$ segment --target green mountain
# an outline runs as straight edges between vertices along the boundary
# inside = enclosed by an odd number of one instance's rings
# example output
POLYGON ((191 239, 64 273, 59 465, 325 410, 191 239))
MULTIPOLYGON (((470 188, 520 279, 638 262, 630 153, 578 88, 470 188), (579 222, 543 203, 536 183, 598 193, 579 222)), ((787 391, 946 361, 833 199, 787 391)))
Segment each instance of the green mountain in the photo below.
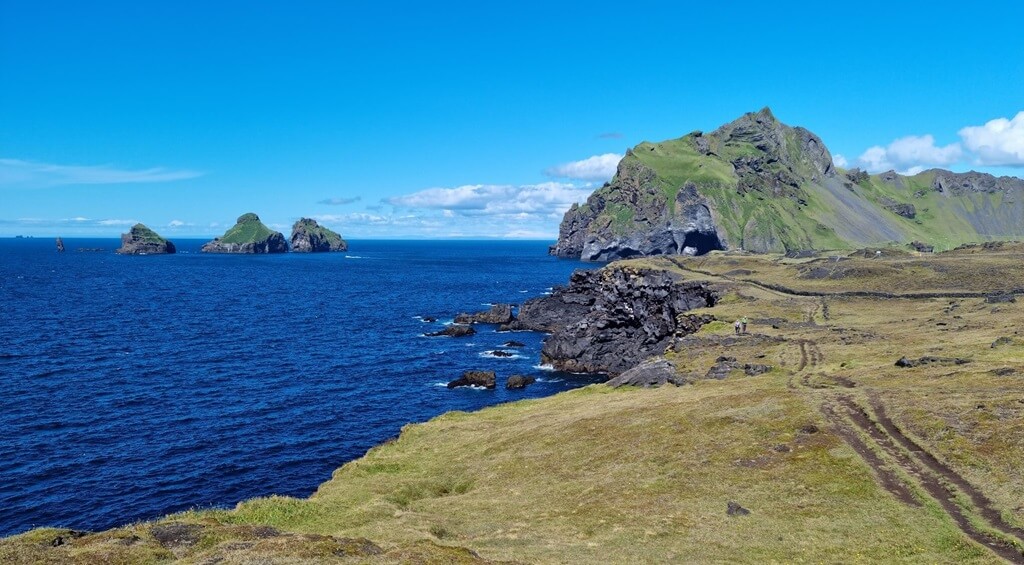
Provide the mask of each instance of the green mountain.
POLYGON ((121 235, 122 246, 116 252, 120 254, 130 254, 134 255, 153 254, 172 254, 176 252, 174 244, 161 236, 154 231, 143 224, 137 223, 126 233, 121 235))
POLYGON ((767 108, 748 114, 707 134, 697 131, 680 138, 656 143, 644 142, 627 151, 614 178, 592 194, 585 204, 572 206, 562 221, 558 243, 550 249, 554 255, 601 261, 644 255, 675 254, 701 254, 714 249, 743 249, 756 252, 784 252, 809 249, 848 249, 871 245, 922 242, 942 251, 964 243, 1024 237, 1024 180, 974 172, 958 173, 935 169, 907 177, 892 171, 872 176, 856 169, 845 171, 834 166, 830 152, 820 138, 804 128, 786 126, 767 108))
POLYGON ((226 231, 224 235, 203 245, 201 251, 207 253, 237 253, 246 254, 283 253, 288 251, 287 242, 282 234, 271 229, 264 225, 256 213, 246 213, 239 217, 235 225, 226 231))

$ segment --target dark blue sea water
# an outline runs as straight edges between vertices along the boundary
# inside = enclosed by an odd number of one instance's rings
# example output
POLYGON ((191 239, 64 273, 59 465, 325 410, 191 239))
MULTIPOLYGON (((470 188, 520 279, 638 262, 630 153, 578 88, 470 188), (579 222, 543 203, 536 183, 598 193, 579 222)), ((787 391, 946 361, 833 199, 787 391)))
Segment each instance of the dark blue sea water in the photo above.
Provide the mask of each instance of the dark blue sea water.
POLYGON ((425 420, 449 410, 470 410, 522 398, 544 396, 592 382, 586 378, 537 369, 542 335, 497 333, 488 325, 476 336, 459 339, 422 337, 458 312, 483 310, 489 302, 520 302, 566 282, 571 271, 586 265, 547 257, 545 244, 534 242, 428 242, 354 241, 346 254, 239 256, 198 254, 201 241, 178 241, 178 255, 122 257, 112 253, 116 240, 65 240, 68 252, 57 255, 51 239, 0 239, 0 536, 43 525, 95 530, 195 507, 230 506, 243 499, 274 494, 307 496, 339 466, 398 433, 403 424, 425 420), (442 385, 470 369, 497 370, 498 390, 448 389, 442 385), (543 380, 522 391, 505 391, 501 384, 512 373, 534 374, 543 380), (528 344, 515 359, 501 359, 484 356, 511 338, 528 344), (426 315, 440 318, 432 325, 416 318, 426 315), (76 251, 80 248, 103 248, 103 252, 76 251))

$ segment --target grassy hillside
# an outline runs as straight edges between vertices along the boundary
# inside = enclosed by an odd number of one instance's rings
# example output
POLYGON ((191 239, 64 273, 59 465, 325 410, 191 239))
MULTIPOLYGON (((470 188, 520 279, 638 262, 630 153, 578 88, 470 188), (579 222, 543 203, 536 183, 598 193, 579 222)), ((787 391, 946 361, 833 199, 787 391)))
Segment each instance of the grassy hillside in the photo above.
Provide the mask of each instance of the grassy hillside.
POLYGON ((130 231, 133 239, 146 243, 161 244, 166 243, 167 240, 143 224, 139 223, 133 226, 130 231))
POLYGON ((252 213, 248 213, 239 217, 236 224, 232 228, 228 229, 220 239, 222 243, 233 243, 240 244, 256 242, 265 240, 276 232, 270 229, 264 225, 256 214, 252 213))
MULTIPOLYGON (((696 188, 696 199, 709 208, 719 237, 728 248, 770 253, 809 249, 853 249, 861 246, 920 241, 945 251, 964 243, 1024 238, 1024 182, 1012 178, 993 189, 994 177, 988 177, 986 190, 962 189, 955 180, 945 191, 933 185, 937 174, 950 174, 931 170, 910 177, 889 173, 871 176, 835 169, 822 141, 806 130, 785 126, 766 109, 745 116, 710 133, 695 132, 680 138, 656 143, 644 142, 627 151, 614 178, 594 194, 585 205, 568 211, 563 222, 557 254, 578 257, 580 248, 614 248, 617 244, 638 245, 630 236, 652 234, 672 223, 683 229, 695 217, 682 210, 677 197, 686 185, 696 188), (914 213, 898 213, 899 207, 912 207, 914 213)), ((641 248, 637 254, 649 254, 641 248)))
POLYGON ((479 558, 525 562, 831 562, 996 563, 1002 557, 1024 563, 1024 466, 1024 338, 1019 327, 1024 305, 986 297, 1021 285, 1022 246, 1006 245, 924 257, 886 250, 878 259, 872 250, 844 260, 720 254, 694 258, 644 258, 631 262, 713 282, 723 291, 723 301, 704 312, 718 318, 696 334, 678 339, 667 355, 694 384, 656 389, 611 389, 601 384, 543 399, 511 403, 472 413, 453 412, 403 429, 401 437, 344 466, 309 499, 273 497, 244 502, 232 510, 193 512, 80 538, 56 530, 39 530, 0 542, 0 562, 165 561, 243 563, 256 558, 288 562, 473 561, 479 558), (769 373, 749 378, 738 368, 721 380, 700 379, 725 356, 774 367, 769 373), (165 531, 188 527, 195 533, 185 543, 168 539, 165 531), (749 334, 735 336, 730 323, 741 316, 750 318, 749 334), (901 358, 934 360, 915 367, 896 367, 901 358), (749 515, 727 515, 729 501, 749 510, 749 515), (370 552, 360 538, 372 539, 380 553, 370 552), (890 293, 887 298, 855 295, 867 291, 890 293))

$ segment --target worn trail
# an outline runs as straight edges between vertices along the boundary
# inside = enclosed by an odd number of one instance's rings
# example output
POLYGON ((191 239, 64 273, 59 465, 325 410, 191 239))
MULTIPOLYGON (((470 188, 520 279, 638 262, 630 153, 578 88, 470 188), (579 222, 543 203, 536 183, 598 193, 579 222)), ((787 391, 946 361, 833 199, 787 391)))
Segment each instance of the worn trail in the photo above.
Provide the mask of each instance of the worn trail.
POLYGON ((966 509, 956 502, 956 495, 961 492, 971 500, 969 511, 988 527, 1000 532, 1024 545, 1024 530, 1006 523, 992 504, 976 487, 902 433, 885 413, 884 405, 873 395, 870 403, 878 419, 872 419, 871 414, 848 396, 838 396, 833 403, 826 402, 822 407, 822 411, 835 430, 876 473, 882 486, 902 502, 916 506, 920 505, 903 480, 883 461, 878 452, 885 453, 905 474, 914 478, 928 495, 933 498, 964 534, 1010 562, 1024 564, 1024 552, 1016 545, 999 536, 979 528, 971 520, 966 509), (868 443, 850 428, 846 422, 850 422, 868 438, 868 443), (839 409, 845 414, 846 418, 839 416, 839 409))

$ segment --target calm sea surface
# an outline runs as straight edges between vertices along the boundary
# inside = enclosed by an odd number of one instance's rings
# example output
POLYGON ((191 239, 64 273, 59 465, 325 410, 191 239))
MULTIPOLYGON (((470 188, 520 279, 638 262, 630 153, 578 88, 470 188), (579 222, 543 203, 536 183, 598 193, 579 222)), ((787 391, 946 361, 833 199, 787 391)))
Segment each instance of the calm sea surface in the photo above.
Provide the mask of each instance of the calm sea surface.
POLYGON ((520 302, 566 282, 570 273, 585 264, 548 257, 544 242, 429 242, 353 241, 350 253, 260 256, 203 255, 197 252, 202 241, 178 240, 178 255, 122 257, 113 254, 117 240, 66 239, 67 253, 57 254, 51 239, 0 239, 0 536, 46 525, 96 530, 196 507, 230 506, 243 499, 274 494, 307 496, 339 466, 398 433, 403 424, 426 420, 449 410, 471 410, 516 399, 544 396, 593 382, 586 378, 539 369, 540 334, 495 332, 493 326, 481 326, 478 335, 461 339, 421 337, 461 311, 480 311, 490 302, 520 302), (470 368, 498 371, 498 390, 448 389, 442 385, 470 368), (504 391, 504 377, 516 373, 533 374, 542 380, 523 391, 504 391), (510 359, 486 356, 512 338, 528 345, 510 359), (417 316, 437 316, 437 323, 424 323, 417 316))

